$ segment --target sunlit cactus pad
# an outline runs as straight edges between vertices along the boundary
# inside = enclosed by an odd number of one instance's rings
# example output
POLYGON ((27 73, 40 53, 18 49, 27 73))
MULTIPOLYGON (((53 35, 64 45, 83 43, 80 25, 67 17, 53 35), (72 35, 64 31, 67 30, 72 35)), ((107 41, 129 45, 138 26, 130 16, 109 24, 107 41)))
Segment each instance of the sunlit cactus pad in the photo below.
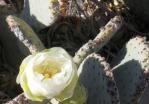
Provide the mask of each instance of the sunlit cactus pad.
POLYGON ((83 84, 87 91, 88 97, 86 104, 119 104, 119 97, 118 90, 115 83, 112 72, 111 71, 108 63, 106 63, 104 58, 103 58, 99 55, 92 53, 94 54, 89 55, 81 64, 78 70, 79 80, 79 82, 83 84))
POLYGON ((84 59, 85 58, 90 54, 93 52, 98 52, 104 45, 108 43, 108 42, 116 33, 120 28, 122 24, 122 18, 120 16, 116 16, 110 20, 106 25, 95 38, 94 40, 90 40, 77 51, 73 59, 75 63, 79 66, 84 59))
POLYGON ((120 103, 123 104, 138 104, 138 100, 139 101, 142 94, 148 83, 148 75, 149 63, 148 65, 149 59, 149 45, 147 41, 146 41, 144 37, 140 37, 138 36, 129 41, 121 50, 117 56, 113 61, 111 64, 115 80, 120 93, 120 103))
POLYGON ((21 18, 27 22, 35 31, 40 31, 40 29, 42 29, 50 25, 54 22, 58 15, 58 13, 56 13, 56 11, 58 8, 58 1, 56 0, 24 0, 24 6, 23 10, 21 14, 21 18))

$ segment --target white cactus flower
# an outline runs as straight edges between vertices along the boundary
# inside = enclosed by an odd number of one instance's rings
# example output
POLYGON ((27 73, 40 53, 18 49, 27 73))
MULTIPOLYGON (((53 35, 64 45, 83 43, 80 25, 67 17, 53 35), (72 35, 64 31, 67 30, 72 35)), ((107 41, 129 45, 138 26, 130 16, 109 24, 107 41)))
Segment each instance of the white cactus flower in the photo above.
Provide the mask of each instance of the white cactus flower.
POLYGON ((28 98, 35 101, 41 101, 44 99, 50 99, 54 98, 58 100, 58 101, 62 101, 69 98, 73 95, 73 92, 78 80, 77 71, 77 67, 73 61, 72 57, 63 49, 59 47, 54 47, 56 48, 47 49, 41 52, 31 55, 30 55, 24 59, 20 67, 20 71, 17 77, 17 83, 21 85, 22 89, 23 89, 26 96, 28 98))

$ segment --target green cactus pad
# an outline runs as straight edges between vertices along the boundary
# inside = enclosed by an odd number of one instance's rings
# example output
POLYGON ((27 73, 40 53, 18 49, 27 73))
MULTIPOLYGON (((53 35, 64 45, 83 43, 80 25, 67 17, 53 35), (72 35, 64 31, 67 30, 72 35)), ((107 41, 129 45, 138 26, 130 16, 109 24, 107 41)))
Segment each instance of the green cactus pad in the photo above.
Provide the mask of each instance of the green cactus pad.
POLYGON ((54 22, 55 22, 56 18, 58 17, 58 13, 56 11, 58 8, 58 1, 56 0, 24 0, 24 6, 23 10, 21 14, 21 19, 22 19, 28 23, 35 31, 39 31, 44 28, 50 25, 54 22))
MULTIPOLYGON (((73 96, 61 102, 63 104, 84 104, 86 101, 87 97, 87 93, 85 88, 83 88, 85 87, 80 84, 78 82, 74 90, 73 96)), ((52 104, 54 104, 53 102, 52 104)))
POLYGON ((35 33, 32 29, 27 23, 20 19, 14 16, 10 15, 9 15, 6 20, 8 24, 11 29, 11 30, 19 40, 23 42, 25 45, 26 46, 28 47, 31 53, 39 52, 45 49, 45 48, 44 46, 35 33))
POLYGON ((107 24, 95 38, 94 40, 91 40, 87 43, 81 47, 75 55, 73 59, 78 66, 79 66, 84 59, 85 58, 90 54, 95 51, 96 52, 100 50, 114 35, 119 29, 120 28, 122 24, 122 20, 120 16, 115 16, 114 18, 110 20, 107 24))
POLYGON ((116 83, 120 93, 120 103, 123 104, 138 104, 138 102, 140 99, 140 98, 148 83, 149 77, 148 79, 149 71, 148 73, 149 66, 148 61, 149 63, 149 45, 146 41, 144 37, 141 37, 137 36, 129 41, 121 50, 117 56, 118 57, 115 57, 111 64, 112 69, 116 83))
POLYGON ((101 56, 94 53, 90 55, 81 63, 81 64, 78 70, 79 80, 80 84, 81 82, 85 88, 86 88, 88 97, 87 100, 86 104, 119 104, 119 97, 118 90, 115 83, 111 69, 109 68, 109 64, 105 62, 105 59, 101 57, 101 56))

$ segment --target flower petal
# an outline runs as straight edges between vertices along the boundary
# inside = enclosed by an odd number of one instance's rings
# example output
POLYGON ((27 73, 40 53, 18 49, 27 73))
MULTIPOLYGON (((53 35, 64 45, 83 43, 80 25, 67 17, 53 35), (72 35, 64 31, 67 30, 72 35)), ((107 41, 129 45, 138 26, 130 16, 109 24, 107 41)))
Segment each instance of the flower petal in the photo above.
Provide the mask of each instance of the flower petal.
MULTIPOLYGON (((66 86, 64 90, 57 96, 54 97, 60 101, 64 101, 66 99, 70 98, 73 94, 73 92, 76 86, 76 84, 78 80, 77 72, 75 69, 74 72, 72 72, 71 76, 73 76, 69 78, 69 81, 68 81, 66 86)), ((77 67, 75 65, 72 67, 77 67)))
POLYGON ((23 74, 25 70, 29 60, 34 56, 30 55, 24 59, 20 67, 20 70, 18 75, 16 81, 19 85, 20 82, 20 78, 22 74, 23 74))
POLYGON ((32 94, 28 86, 27 81, 26 70, 25 70, 28 63, 33 56, 34 55, 30 55, 24 59, 20 67, 20 71, 17 77, 16 81, 18 84, 19 82, 21 86, 24 91, 25 94, 27 98, 33 99, 37 101, 40 101, 44 98, 42 97, 43 98, 38 98, 32 95, 32 94))

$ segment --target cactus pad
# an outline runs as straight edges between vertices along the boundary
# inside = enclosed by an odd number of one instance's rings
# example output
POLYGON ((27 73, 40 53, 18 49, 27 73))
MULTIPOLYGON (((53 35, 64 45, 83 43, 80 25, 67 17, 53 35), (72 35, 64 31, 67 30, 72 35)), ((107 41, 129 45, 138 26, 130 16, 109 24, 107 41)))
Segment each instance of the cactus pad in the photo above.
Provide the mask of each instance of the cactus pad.
POLYGON ((149 77, 148 79, 149 71, 148 73, 149 66, 148 61, 149 63, 149 46, 148 42, 146 42, 145 38, 137 36, 129 41, 126 45, 127 46, 123 47, 117 56, 112 62, 111 64, 115 80, 120 93, 120 103, 123 104, 138 104, 138 100, 139 101, 142 94, 148 83, 149 77))
POLYGON ((56 17, 57 19, 58 13, 55 11, 57 10, 59 5, 57 0, 24 0, 24 6, 23 10, 21 14, 21 19, 22 19, 28 23, 35 31, 39 31, 47 26, 51 25, 54 21, 55 22, 56 17))
POLYGON ((20 19, 14 16, 10 15, 11 16, 8 16, 6 20, 11 29, 11 31, 13 31, 16 37, 20 39, 19 40, 23 42, 25 45, 26 46, 28 47, 31 53, 38 52, 36 51, 41 51, 46 48, 44 46, 35 33, 32 29, 27 23, 20 19))
POLYGON ((100 50, 112 37, 113 35, 114 37, 114 34, 118 31, 122 24, 122 20, 121 17, 117 16, 114 17, 114 18, 110 20, 107 24, 102 30, 95 38, 94 40, 91 40, 79 49, 74 58, 73 58, 76 64, 79 66, 84 59, 85 58, 90 54, 95 51, 96 52, 100 50))
POLYGON ((119 104, 119 97, 118 90, 115 83, 112 72, 111 71, 109 67, 109 64, 105 62, 105 59, 98 55, 93 53, 94 54, 89 55, 81 64, 78 70, 79 80, 80 84, 81 82, 85 88, 86 88, 88 97, 87 100, 86 104, 119 104))

